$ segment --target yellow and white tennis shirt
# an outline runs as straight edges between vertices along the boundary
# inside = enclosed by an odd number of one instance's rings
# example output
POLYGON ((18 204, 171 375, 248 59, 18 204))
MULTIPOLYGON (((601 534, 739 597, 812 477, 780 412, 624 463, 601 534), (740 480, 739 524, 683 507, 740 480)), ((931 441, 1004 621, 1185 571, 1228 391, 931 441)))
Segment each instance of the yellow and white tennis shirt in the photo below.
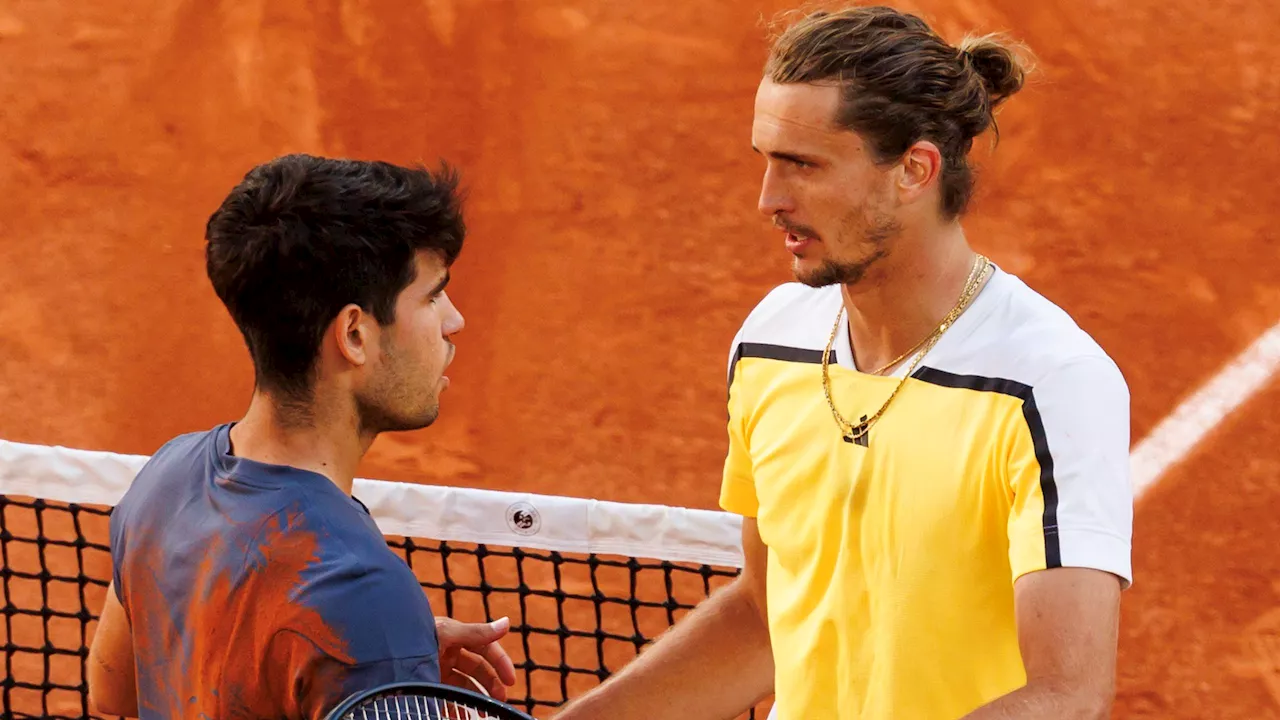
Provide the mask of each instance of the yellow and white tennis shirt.
MULTIPOLYGON (((1129 474, 1129 392, 1117 365, 1067 314, 1012 275, 998 268, 965 313, 926 356, 862 444, 844 440, 823 395, 820 359, 843 300, 839 285, 817 289, 794 283, 777 287, 752 310, 733 343, 729 368, 729 445, 721 494, 722 508, 755 519, 767 547, 767 610, 775 664, 776 711, 780 720, 945 720, 958 717, 1025 684, 1014 615, 1013 582, 1025 573, 1063 566, 1090 567, 1113 573, 1129 586, 1133 497, 1129 474)), ((851 422, 878 410, 902 377, 874 377, 855 371, 845 323, 841 323, 829 369, 836 408, 851 422)))

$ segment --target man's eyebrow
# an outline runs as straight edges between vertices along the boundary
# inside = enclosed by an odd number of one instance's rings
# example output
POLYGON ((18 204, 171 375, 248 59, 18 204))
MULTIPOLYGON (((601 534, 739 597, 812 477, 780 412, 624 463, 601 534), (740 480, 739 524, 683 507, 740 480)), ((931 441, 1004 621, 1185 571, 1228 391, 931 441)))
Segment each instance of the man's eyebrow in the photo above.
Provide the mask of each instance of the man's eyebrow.
POLYGON ((789 153, 773 151, 768 153, 762 153, 758 148, 753 145, 752 150, 758 154, 766 155, 774 159, 782 160, 796 163, 807 164, 814 164, 817 159, 789 153))

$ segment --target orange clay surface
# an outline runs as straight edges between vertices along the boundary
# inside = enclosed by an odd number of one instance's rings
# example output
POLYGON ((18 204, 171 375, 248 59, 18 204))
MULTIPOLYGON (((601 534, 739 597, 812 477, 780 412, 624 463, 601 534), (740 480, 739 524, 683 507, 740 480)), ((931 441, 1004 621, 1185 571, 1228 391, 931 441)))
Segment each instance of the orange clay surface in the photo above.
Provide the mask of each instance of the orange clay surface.
MULTIPOLYGON (((209 211, 250 166, 288 150, 432 164, 441 156, 460 167, 470 188, 470 236, 449 290, 467 319, 441 421, 427 431, 379 439, 361 472, 364 476, 713 508, 724 449, 724 378, 728 345, 744 315, 771 286, 790 277, 782 242, 754 210, 762 164, 749 148, 752 99, 766 45, 760 20, 786 7, 772 2, 613 2, 150 0, 0 0, 0 438, 147 454, 171 436, 237 417, 249 397, 251 373, 242 342, 202 275, 202 229, 209 211)), ((1040 55, 1038 81, 1007 104, 997 151, 979 141, 980 195, 966 226, 973 244, 1070 312, 1117 360, 1132 386, 1134 441, 1280 316, 1273 166, 1280 149, 1271 121, 1280 102, 1280 13, 1266 3, 1171 0, 922 0, 913 3, 953 42, 966 30, 1011 30, 1040 55)), ((1124 600, 1116 718, 1280 718, 1280 442, 1276 383, 1232 416, 1138 503, 1135 532, 1135 585, 1124 600)))

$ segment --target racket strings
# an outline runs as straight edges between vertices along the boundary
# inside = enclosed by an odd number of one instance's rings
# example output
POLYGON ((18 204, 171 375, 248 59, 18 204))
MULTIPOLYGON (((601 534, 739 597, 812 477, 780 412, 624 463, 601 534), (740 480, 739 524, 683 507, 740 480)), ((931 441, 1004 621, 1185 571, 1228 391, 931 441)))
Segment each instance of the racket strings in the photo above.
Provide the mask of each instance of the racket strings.
POLYGON ((486 712, 452 701, 409 695, 396 695, 370 699, 344 716, 344 720, 500 720, 486 712))

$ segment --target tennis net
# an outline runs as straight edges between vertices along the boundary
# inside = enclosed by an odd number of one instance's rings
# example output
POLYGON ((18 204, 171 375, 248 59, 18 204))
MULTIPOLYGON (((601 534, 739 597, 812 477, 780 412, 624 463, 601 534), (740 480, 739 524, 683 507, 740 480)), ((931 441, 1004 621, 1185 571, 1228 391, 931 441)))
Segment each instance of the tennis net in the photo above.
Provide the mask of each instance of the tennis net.
MULTIPOLYGON (((518 679, 509 702, 538 717, 592 687, 634 657, 642 647, 717 588, 736 577, 741 564, 738 518, 724 513, 682 508, 356 479, 353 494, 368 506, 388 542, 413 569, 437 613, 472 622, 510 616, 513 630, 504 643, 516 663, 518 679)), ((5 674, 0 690, 5 717, 90 718, 85 673, 89 647, 111 574, 108 540, 108 516, 147 457, 0 441, 0 586, 3 620, 0 635, 5 674)), ((762 706, 749 716, 763 718, 762 706)))

